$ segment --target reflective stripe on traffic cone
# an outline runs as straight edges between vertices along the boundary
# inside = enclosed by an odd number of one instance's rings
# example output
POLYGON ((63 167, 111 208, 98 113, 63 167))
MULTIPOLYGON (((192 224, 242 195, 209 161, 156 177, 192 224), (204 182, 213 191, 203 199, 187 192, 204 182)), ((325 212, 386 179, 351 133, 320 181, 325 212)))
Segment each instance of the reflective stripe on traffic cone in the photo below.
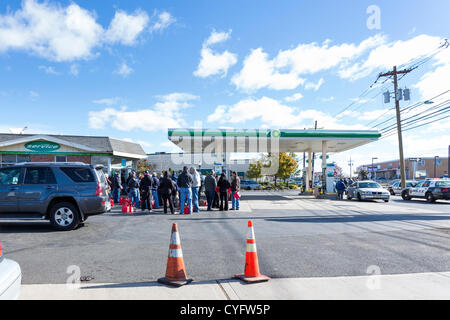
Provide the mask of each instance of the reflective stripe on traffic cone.
POLYGON ((158 282, 169 285, 179 287, 188 284, 194 280, 190 279, 187 279, 181 245, 177 224, 173 223, 171 236, 171 240, 169 248, 168 260, 167 264, 166 273, 165 277, 158 279, 158 282))
POLYGON ((264 275, 260 274, 259 267, 256 245, 255 237, 252 220, 248 222, 249 234, 247 239, 246 252, 246 257, 244 274, 235 275, 235 277, 244 281, 252 283, 266 281, 270 280, 270 278, 264 275))

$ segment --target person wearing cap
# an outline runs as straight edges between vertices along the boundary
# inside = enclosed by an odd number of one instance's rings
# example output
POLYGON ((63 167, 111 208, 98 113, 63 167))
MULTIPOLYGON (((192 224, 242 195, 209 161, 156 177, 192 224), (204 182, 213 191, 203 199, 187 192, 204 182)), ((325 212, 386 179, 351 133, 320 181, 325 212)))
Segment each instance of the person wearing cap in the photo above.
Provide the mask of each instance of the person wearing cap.
POLYGON ((146 207, 151 213, 152 211, 152 180, 150 177, 149 172, 145 172, 144 177, 141 181, 139 187, 142 194, 142 198, 141 203, 142 201, 141 210, 144 211, 146 207))
POLYGON ((228 190, 231 186, 230 183, 226 177, 225 173, 222 172, 219 179, 218 183, 220 198, 220 206, 219 210, 222 211, 228 211, 228 190))
POLYGON ((164 171, 163 177, 160 180, 160 184, 158 188, 158 194, 160 194, 162 198, 162 202, 164 209, 164 213, 167 214, 167 203, 169 203, 169 207, 172 215, 173 213, 174 215, 174 204, 172 200, 172 196, 176 188, 175 184, 168 175, 168 171, 164 171))
POLYGON ((201 184, 201 180, 199 172, 193 167, 191 167, 189 171, 192 176, 193 180, 193 182, 191 188, 192 192, 193 212, 199 212, 199 189, 201 184))
POLYGON ((179 176, 177 180, 177 184, 179 188, 180 196, 180 214, 181 214, 185 213, 184 212, 185 203, 186 201, 189 208, 189 212, 191 215, 192 211, 192 192, 191 188, 194 181, 192 175, 188 172, 188 168, 184 165, 183 171, 179 176))

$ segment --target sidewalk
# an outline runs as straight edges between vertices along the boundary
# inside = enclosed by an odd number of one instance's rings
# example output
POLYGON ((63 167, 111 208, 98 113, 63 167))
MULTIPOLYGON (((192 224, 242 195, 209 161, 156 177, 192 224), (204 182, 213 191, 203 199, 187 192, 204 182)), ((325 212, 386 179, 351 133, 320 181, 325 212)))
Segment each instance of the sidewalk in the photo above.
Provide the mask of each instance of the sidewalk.
POLYGON ((80 288, 70 288, 70 285, 63 284, 35 285, 22 285, 20 298, 24 300, 43 299, 52 299, 65 300, 69 299, 84 300, 145 300, 149 299, 160 300, 269 300, 283 299, 288 300, 313 300, 317 299, 338 300, 405 299, 450 299, 450 271, 440 273, 425 273, 392 275, 322 278, 273 279, 268 282, 256 284, 246 284, 236 280, 227 280, 194 282, 189 285, 178 288, 168 287, 155 282, 141 283, 107 284, 81 284, 80 288))

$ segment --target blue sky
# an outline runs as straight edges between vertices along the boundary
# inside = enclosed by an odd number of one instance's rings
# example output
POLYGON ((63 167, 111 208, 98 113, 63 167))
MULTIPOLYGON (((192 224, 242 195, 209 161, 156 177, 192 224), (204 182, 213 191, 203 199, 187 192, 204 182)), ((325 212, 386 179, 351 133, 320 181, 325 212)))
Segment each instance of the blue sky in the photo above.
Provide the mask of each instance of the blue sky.
MULTIPOLYGON (((200 125, 206 128, 302 128, 314 125, 314 119, 324 129, 362 129, 393 105, 384 105, 379 94, 383 88, 375 88, 349 108, 346 114, 334 115, 347 106, 372 84, 379 72, 436 49, 442 39, 448 37, 450 2, 444 1, 385 1, 80 1, 0 1, 0 106, 3 116, 0 122, 0 131, 6 132, 27 126, 27 132, 84 135, 103 135, 140 142, 148 152, 174 150, 167 140, 167 127, 200 125), (370 5, 376 5, 380 13, 380 28, 369 28, 366 23, 373 14, 366 11, 370 5)), ((450 55, 447 49, 403 79, 400 86, 412 88, 412 103, 430 98, 448 89, 450 81, 450 55)), ((443 121, 405 133, 405 156, 445 156, 450 138, 450 121, 443 121)), ((346 171, 350 155, 357 165, 369 162, 373 155, 384 161, 398 158, 396 136, 333 157, 346 171)))

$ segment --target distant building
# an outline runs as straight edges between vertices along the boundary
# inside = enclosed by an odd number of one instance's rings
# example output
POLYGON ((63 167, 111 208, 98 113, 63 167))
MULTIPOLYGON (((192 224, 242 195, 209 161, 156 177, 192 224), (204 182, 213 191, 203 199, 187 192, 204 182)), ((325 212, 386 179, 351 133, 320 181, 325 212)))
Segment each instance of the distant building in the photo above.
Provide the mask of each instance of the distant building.
MULTIPOLYGON (((405 159, 405 171, 406 179, 412 180, 417 179, 432 178, 436 177, 438 178, 448 174, 448 157, 440 157, 436 158, 436 167, 435 165, 435 157, 424 157, 420 158, 409 158, 405 159)), ((377 179, 383 178, 387 180, 400 179, 400 161, 398 160, 373 163, 374 173, 377 179)), ((358 167, 357 171, 364 169, 369 172, 369 178, 372 173, 372 164, 368 164, 358 167)))
POLYGON ((223 172, 228 173, 236 171, 240 177, 245 177, 252 159, 236 160, 232 160, 220 158, 215 154, 187 153, 168 153, 160 152, 158 153, 148 154, 147 159, 150 164, 153 165, 156 172, 160 172, 171 169, 175 171, 181 171, 184 166, 190 167, 193 166, 200 172, 205 175, 212 170, 219 172, 223 172))

